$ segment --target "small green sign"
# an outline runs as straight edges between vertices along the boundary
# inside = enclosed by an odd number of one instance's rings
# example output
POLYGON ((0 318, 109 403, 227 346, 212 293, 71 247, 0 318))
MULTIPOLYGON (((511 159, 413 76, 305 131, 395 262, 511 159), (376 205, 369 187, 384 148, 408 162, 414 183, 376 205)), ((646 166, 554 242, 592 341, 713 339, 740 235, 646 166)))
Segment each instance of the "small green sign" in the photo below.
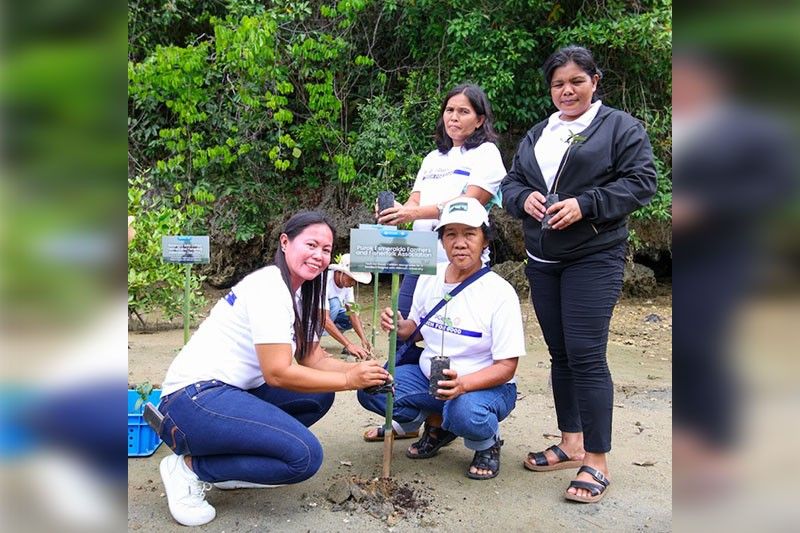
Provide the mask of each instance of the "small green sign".
POLYGON ((371 272, 409 274, 436 274, 437 234, 431 231, 412 231, 400 230, 391 226, 376 226, 368 228, 351 229, 350 242, 351 270, 355 272, 371 272))

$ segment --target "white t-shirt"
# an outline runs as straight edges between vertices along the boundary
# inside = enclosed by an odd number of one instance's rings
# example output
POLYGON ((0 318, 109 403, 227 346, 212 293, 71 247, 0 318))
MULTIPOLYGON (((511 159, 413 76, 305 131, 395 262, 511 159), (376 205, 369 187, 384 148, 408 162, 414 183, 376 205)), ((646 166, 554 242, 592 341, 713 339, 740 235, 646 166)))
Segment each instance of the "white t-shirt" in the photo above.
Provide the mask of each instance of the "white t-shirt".
POLYGON ((234 286, 228 294, 219 300, 191 338, 171 364, 162 385, 162 395, 167 395, 195 382, 216 379, 245 390, 257 387, 265 383, 263 375, 255 349, 255 344, 290 344, 293 354, 296 346, 294 335, 294 302, 277 266, 268 266, 251 273, 234 286))
MULTIPOLYGON (((443 155, 438 149, 429 153, 424 159, 411 192, 420 192, 420 206, 433 205, 445 202, 465 192, 469 185, 478 186, 493 195, 497 195, 500 183, 507 173, 497 146, 490 142, 485 142, 474 149, 466 150, 456 146, 443 155)), ((438 219, 420 219, 413 222, 413 231, 432 231, 438 222, 438 219)), ((440 242, 438 248, 438 262, 449 262, 440 242)))
POLYGON ((334 281, 335 271, 329 269, 328 273, 328 277, 326 289, 326 297, 324 304, 324 308, 329 310, 330 308, 329 300, 332 298, 337 298, 343 308, 346 304, 355 302, 354 292, 353 287, 338 287, 334 281))
POLYGON ((571 136, 579 134, 589 126, 596 116, 602 103, 598 100, 590 105, 584 113, 573 121, 564 121, 560 119, 560 111, 553 113, 549 118, 547 123, 534 147, 535 156, 549 192, 552 188, 558 169, 567 150, 571 143, 571 136))
MULTIPOLYGON (((421 370, 426 377, 430 376, 431 357, 441 354, 444 336, 444 355, 450 356, 450 368, 455 369, 459 375, 471 374, 491 365, 493 361, 525 356, 525 339, 518 296, 510 284, 494 272, 489 272, 471 284, 448 302, 421 329, 424 345, 419 364, 421 370)), ((459 285, 444 283, 446 265, 440 265, 436 275, 424 275, 420 276, 414 295, 409 318, 417 324, 443 297, 459 285)), ((508 383, 516 382, 513 377, 508 383)))

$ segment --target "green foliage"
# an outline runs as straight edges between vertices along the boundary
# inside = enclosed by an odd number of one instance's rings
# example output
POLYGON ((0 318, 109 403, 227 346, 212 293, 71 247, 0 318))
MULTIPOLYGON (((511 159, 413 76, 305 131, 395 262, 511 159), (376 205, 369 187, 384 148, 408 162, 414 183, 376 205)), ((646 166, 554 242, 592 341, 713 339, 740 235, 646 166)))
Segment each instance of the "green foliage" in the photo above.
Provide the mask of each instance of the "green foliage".
POLYGON ((152 384, 148 381, 146 381, 136 386, 135 390, 139 396, 136 401, 134 407, 134 412, 139 412, 140 410, 149 399, 149 397, 152 392, 154 388, 152 384))
MULTIPOLYGON (((143 175, 128 180, 128 214, 136 217, 134 224, 136 235, 128 248, 128 312, 137 313, 141 320, 141 314, 160 309, 169 320, 183 312, 185 273, 182 265, 162 262, 162 251, 161 240, 163 236, 201 233, 207 206, 215 200, 214 196, 200 186, 189 190, 176 183, 173 196, 152 194, 150 180, 143 175)), ((204 277, 193 273, 191 277, 189 308, 191 319, 207 304, 200 287, 204 277)))
POLYGON ((658 221, 668 223, 671 221, 671 211, 672 183, 669 177, 669 171, 661 160, 655 159, 658 182, 658 189, 654 197, 650 203, 632 214, 632 218, 652 219, 658 221))
POLYGON ((264 235, 267 223, 299 208, 317 205, 323 190, 333 189, 338 207, 348 210, 355 202, 371 205, 378 191, 390 188, 402 202, 408 195, 423 156, 435 148, 432 137, 442 94, 454 85, 470 80, 484 87, 492 103, 504 159, 508 162, 522 134, 554 110, 539 69, 549 54, 562 44, 582 44, 592 49, 604 72, 601 87, 603 102, 631 113, 645 123, 658 160, 659 192, 653 203, 634 216, 669 224, 671 196, 671 0, 588 2, 449 0, 278 0, 263 3, 257 0, 133 1, 129 5, 129 130, 130 176, 150 175, 153 198, 173 192, 175 186, 201 187, 215 197, 208 231, 242 241, 264 235))
MULTIPOLYGON (((362 202, 371 205, 381 190, 391 190, 396 192, 398 200, 402 202, 407 199, 423 157, 431 149, 429 136, 422 137, 414 134, 421 126, 413 115, 420 105, 410 102, 401 106, 393 106, 384 96, 376 96, 359 108, 359 122, 357 126, 360 133, 351 146, 350 155, 358 165, 352 189, 353 194, 362 202)), ((428 114, 434 122, 435 105, 428 114)))

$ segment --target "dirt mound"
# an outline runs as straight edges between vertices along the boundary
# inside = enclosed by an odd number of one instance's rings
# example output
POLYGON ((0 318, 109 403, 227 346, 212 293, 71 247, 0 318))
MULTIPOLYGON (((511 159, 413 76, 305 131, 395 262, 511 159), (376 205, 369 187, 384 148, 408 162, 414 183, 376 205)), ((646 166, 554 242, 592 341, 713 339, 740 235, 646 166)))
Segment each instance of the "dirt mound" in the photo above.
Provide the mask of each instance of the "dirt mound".
POLYGON ((416 480, 411 483, 399 483, 391 478, 375 478, 367 480, 354 476, 337 479, 329 486, 325 496, 327 500, 333 503, 332 511, 347 511, 351 512, 361 510, 380 520, 384 520, 390 526, 396 523, 401 519, 410 517, 421 518, 432 501, 431 490, 426 488, 420 481, 416 480))

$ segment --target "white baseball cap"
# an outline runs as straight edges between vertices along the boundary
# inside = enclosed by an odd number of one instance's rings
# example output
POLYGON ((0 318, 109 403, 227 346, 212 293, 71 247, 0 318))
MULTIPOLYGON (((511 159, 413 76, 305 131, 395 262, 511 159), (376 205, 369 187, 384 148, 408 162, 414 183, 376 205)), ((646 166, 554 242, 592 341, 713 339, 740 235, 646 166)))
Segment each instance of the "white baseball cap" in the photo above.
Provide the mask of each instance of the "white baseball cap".
POLYGON ((489 225, 488 214, 484 206, 475 198, 466 196, 453 199, 444 205, 439 223, 434 229, 437 230, 446 225, 455 223, 462 224, 472 227, 479 227, 485 224, 489 225))
POLYGON ((339 262, 330 264, 329 269, 332 271, 340 271, 354 279, 357 283, 367 284, 371 282, 372 278, 372 274, 368 272, 352 272, 350 269, 350 253, 346 254, 343 254, 339 262))

